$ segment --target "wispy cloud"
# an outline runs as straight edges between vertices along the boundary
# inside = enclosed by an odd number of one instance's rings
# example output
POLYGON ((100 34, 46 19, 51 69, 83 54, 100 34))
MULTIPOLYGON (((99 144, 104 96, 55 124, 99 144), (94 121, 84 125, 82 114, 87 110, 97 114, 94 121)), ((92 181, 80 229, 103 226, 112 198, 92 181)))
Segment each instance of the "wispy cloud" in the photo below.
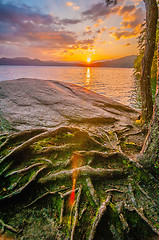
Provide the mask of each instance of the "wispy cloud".
POLYGON ((113 13, 117 13, 117 12, 119 9, 119 7, 109 6, 107 6, 105 2, 99 2, 101 3, 94 4, 90 7, 91 8, 87 10, 82 12, 83 17, 84 17, 88 19, 95 21, 103 17, 107 17, 111 14, 113 13))
POLYGON ((66 19, 62 19, 60 22, 61 24, 68 25, 69 24, 70 25, 74 25, 82 22, 82 20, 80 19, 72 19, 64 18, 66 19))

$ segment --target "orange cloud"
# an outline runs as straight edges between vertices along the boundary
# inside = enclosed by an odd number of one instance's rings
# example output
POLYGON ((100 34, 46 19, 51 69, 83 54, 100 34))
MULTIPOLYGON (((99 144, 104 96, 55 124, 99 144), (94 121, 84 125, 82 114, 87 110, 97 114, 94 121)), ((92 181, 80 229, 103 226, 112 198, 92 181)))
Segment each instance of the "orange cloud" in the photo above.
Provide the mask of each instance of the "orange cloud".
POLYGON ((75 10, 79 10, 81 8, 78 6, 73 6, 74 11, 75 10))
POLYGON ((110 27, 112 28, 108 29, 108 31, 115 30, 117 28, 115 27, 110 27))
POLYGON ((67 2, 66 5, 66 6, 71 7, 75 10, 79 10, 80 8, 80 7, 76 5, 77 4, 71 2, 67 2))
POLYGON ((115 40, 119 40, 121 38, 128 38, 133 37, 139 34, 140 33, 140 29, 142 28, 136 27, 135 29, 131 31, 125 30, 121 30, 119 29, 114 33, 111 35, 113 36, 117 39, 115 40))
POLYGON ((99 18, 97 21, 98 22, 94 24, 94 27, 99 27, 100 23, 101 24, 105 22, 103 20, 99 18))
POLYGON ((86 27, 86 31, 88 31, 92 29, 92 27, 88 26, 86 27))
POLYGON ((105 31, 106 29, 107 28, 103 27, 96 32, 100 34, 105 31))
POLYGON ((123 47, 127 47, 131 45, 132 44, 128 43, 124 45, 123 46, 123 47))
POLYGON ((72 2, 68 2, 67 1, 66 6, 73 6, 73 3, 72 2))
POLYGON ((140 23, 143 23, 144 16, 143 12, 141 8, 138 9, 131 14, 125 15, 124 14, 123 21, 121 24, 123 28, 128 28, 133 29, 140 25, 142 24, 140 23))
POLYGON ((143 22, 144 17, 144 13, 142 9, 140 8, 138 9, 133 5, 129 6, 126 6, 121 8, 118 13, 121 16, 123 16, 123 20, 121 24, 121 27, 118 29, 113 33, 111 33, 113 37, 114 36, 118 41, 121 38, 128 38, 136 36, 140 33, 141 29, 141 26, 143 22))

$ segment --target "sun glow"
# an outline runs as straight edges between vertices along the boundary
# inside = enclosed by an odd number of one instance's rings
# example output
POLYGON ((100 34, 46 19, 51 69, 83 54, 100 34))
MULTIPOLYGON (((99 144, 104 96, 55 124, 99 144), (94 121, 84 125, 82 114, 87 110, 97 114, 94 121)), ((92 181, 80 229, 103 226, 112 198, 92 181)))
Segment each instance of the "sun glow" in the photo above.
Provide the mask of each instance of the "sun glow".
POLYGON ((87 63, 90 63, 91 62, 91 58, 87 58, 87 63))
POLYGON ((74 152, 71 158, 73 172, 72 175, 72 191, 70 196, 69 203, 68 202, 69 207, 73 208, 75 200, 75 188, 78 175, 78 173, 77 168, 81 166, 82 164, 82 155, 76 152, 74 152))

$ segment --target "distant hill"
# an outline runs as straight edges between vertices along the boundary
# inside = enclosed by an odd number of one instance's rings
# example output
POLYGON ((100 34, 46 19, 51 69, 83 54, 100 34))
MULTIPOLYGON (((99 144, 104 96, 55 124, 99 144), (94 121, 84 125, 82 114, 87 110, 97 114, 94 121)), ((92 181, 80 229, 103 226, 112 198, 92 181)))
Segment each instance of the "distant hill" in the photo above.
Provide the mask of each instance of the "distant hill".
POLYGON ((121 68, 132 68, 134 65, 134 60, 136 59, 136 55, 133 55, 124 57, 118 59, 108 60, 103 61, 94 63, 91 64, 92 67, 106 67, 121 68))
MULTIPOLYGON (((24 57, 8 58, 3 57, 3 58, 0 59, 0 65, 14 65, 31 66, 65 66, 70 65, 68 61, 68 63, 66 62, 49 61, 42 61, 38 59, 32 59, 24 57)), ((72 66, 76 64, 72 63, 71 63, 72 66)))
POLYGON ((134 61, 136 57, 136 55, 130 55, 132 56, 123 57, 118 59, 99 61, 100 62, 95 62, 88 64, 86 62, 86 64, 74 62, 60 62, 49 60, 51 61, 42 61, 38 59, 32 59, 24 57, 8 58, 2 57, 4 58, 0 58, 0 65, 5 65, 30 66, 80 66, 87 67, 85 66, 96 67, 103 67, 122 68, 130 68, 134 66, 134 61))

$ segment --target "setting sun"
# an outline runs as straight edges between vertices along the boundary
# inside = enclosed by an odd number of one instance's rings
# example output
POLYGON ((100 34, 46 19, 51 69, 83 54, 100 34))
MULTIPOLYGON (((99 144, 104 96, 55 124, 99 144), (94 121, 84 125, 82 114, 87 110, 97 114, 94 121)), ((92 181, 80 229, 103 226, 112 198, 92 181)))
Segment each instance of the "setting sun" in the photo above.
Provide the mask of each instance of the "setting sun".
POLYGON ((87 58, 87 62, 90 63, 91 62, 91 58, 87 58))

